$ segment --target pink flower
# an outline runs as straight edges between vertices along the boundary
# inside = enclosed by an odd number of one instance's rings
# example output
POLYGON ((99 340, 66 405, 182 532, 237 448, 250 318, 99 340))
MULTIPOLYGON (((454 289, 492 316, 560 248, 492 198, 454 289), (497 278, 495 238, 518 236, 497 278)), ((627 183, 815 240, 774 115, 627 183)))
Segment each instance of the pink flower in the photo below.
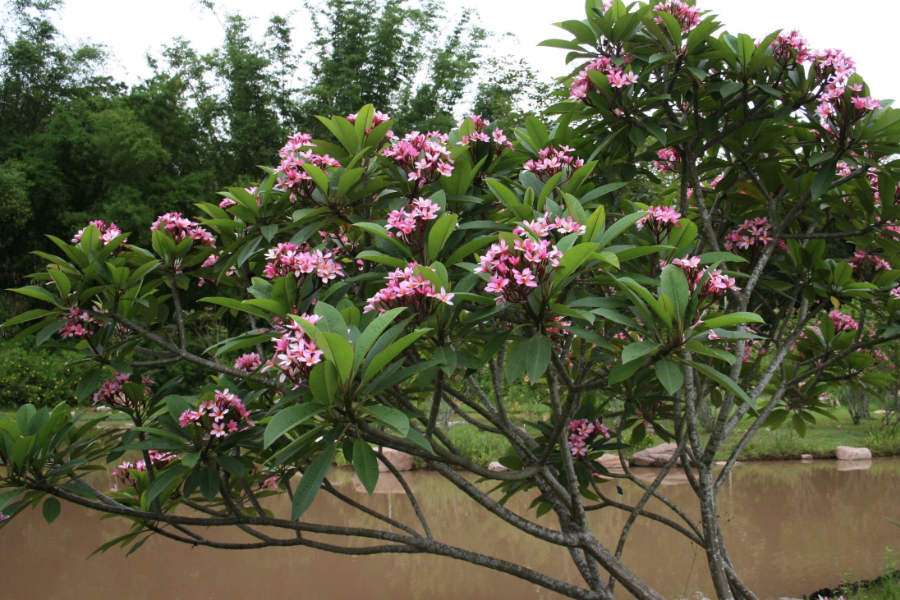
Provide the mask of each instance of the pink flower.
POLYGON ((860 279, 865 281, 868 280, 877 273, 883 271, 891 270, 891 266, 889 262, 878 256, 862 251, 856 251, 851 261, 851 265, 854 274, 860 279))
POLYGON ((525 169, 535 174, 540 180, 545 182, 558 173, 564 173, 565 177, 559 182, 562 183, 569 180, 573 173, 584 165, 584 160, 571 155, 574 149, 563 145, 558 149, 552 145, 538 151, 539 159, 527 161, 524 166, 525 169))
MULTIPOLYGON (((105 246, 116 238, 122 235, 123 233, 112 221, 107 225, 101 220, 90 221, 89 225, 95 226, 99 231, 101 244, 105 246)), ((85 229, 80 229, 73 237, 72 244, 78 244, 81 240, 84 230, 85 229)), ((121 242, 123 243, 127 242, 127 238, 121 242)))
POLYGON ((248 353, 244 354, 236 360, 234 366, 235 368, 251 372, 257 370, 262 365, 262 361, 259 355, 255 353, 248 353))
POLYGON ((151 231, 165 231, 172 235, 175 244, 179 244, 184 240, 189 238, 193 240, 194 245, 203 246, 211 248, 215 248, 215 240, 211 233, 198 224, 186 218, 182 217, 181 213, 171 212, 158 217, 156 221, 151 225, 151 231))
MULTIPOLYGON (((687 33, 701 22, 699 9, 684 2, 679 0, 668 0, 655 6, 654 10, 658 12, 666 12, 675 17, 679 24, 683 33, 687 33)), ((661 17, 655 17, 654 21, 661 25, 663 22, 661 17)))
POLYGON ((431 297, 436 299, 448 305, 453 305, 452 299, 455 294, 447 293, 444 287, 441 287, 440 293, 432 293, 431 297))
MULTIPOLYGON (((121 408, 135 408, 130 400, 125 394, 123 390, 123 385, 130 382, 131 374, 115 371, 113 379, 102 383, 99 391, 93 394, 93 404, 121 408)), ((155 382, 147 376, 143 376, 141 382, 143 387, 144 393, 148 395, 152 393, 151 387, 155 382)))
POLYGON ((324 283, 345 275, 340 264, 336 261, 333 252, 324 252, 320 249, 311 252, 309 245, 297 246, 291 243, 281 243, 267 252, 266 257, 268 261, 263 271, 264 275, 270 279, 292 275, 297 279, 301 279, 313 273, 324 283))
POLYGON ((663 174, 670 172, 675 172, 677 169, 676 164, 681 162, 681 158, 673 148, 665 148, 659 150, 657 154, 659 160, 653 162, 653 168, 663 174))
POLYGON ((675 227, 680 227, 680 219, 682 215, 673 208, 668 206, 655 206, 647 208, 648 214, 637 221, 635 225, 638 231, 642 230, 646 227, 659 241, 675 227))
POLYGON ((430 132, 423 134, 417 131, 413 131, 405 136, 404 140, 399 140, 384 148, 382 156, 391 159, 395 165, 407 174, 408 181, 415 182, 418 189, 438 180, 440 176, 450 176, 452 172, 453 159, 447 146, 449 136, 436 132, 430 132))
MULTIPOLYGON (((266 363, 262 371, 275 370, 281 371, 279 378, 282 382, 290 380, 296 386, 308 379, 309 374, 314 366, 321 362, 324 352, 318 348, 315 341, 310 338, 299 324, 292 322, 286 326, 287 330, 281 337, 272 339, 275 343, 275 356, 266 363)), ((304 314, 300 317, 313 324, 319 321, 320 316, 304 314)))
POLYGON ((834 325, 835 331, 839 333, 852 331, 856 331, 859 329, 859 325, 853 318, 848 315, 844 314, 837 310, 832 310, 828 315, 834 325))

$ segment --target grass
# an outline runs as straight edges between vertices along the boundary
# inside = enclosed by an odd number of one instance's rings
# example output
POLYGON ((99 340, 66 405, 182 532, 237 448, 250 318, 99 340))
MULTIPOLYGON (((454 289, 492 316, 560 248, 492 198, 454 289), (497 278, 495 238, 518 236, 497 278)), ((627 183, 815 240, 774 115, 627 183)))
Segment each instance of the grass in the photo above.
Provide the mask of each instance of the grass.
MULTIPOLYGON (((900 571, 893 559, 894 555, 889 551, 883 575, 873 580, 848 583, 835 590, 824 590, 816 593, 829 592, 832 600, 842 597, 848 600, 900 600, 900 571)), ((852 576, 847 578, 852 581, 852 576)))
MULTIPOLYGON (((836 446, 867 447, 877 456, 900 456, 900 427, 889 429, 880 429, 880 419, 876 416, 865 419, 858 425, 854 425, 848 411, 840 406, 833 410, 835 421, 821 416, 816 423, 808 425, 806 434, 803 438, 787 426, 774 430, 760 429, 742 452, 741 460, 787 460, 798 459, 805 453, 821 459, 833 459, 836 446)), ((503 455, 507 447, 506 442, 497 436, 482 432, 470 425, 457 425, 451 429, 451 438, 458 447, 479 464, 488 464, 503 455)), ((538 405, 533 406, 525 405, 518 411, 510 413, 512 421, 519 426, 530 421, 541 420, 546 413, 546 409, 538 405)), ((717 458, 725 461, 753 421, 747 417, 726 441, 717 458)), ((628 457, 637 450, 663 442, 657 438, 648 437, 638 446, 623 452, 628 457)))
POLYGON ((849 600, 900 600, 900 576, 896 575, 892 577, 884 577, 877 583, 871 586, 849 592, 844 596, 849 600))

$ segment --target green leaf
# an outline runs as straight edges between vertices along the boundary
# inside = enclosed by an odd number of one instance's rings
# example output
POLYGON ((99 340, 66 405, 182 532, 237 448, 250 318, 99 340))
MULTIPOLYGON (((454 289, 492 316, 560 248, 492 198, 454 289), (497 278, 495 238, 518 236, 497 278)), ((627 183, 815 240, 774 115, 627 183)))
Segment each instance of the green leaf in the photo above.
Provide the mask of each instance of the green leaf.
POLYGON ((303 163, 301 166, 313 179, 317 186, 322 192, 322 193, 327 195, 329 183, 328 177, 322 169, 310 163, 303 163))
POLYGON ((552 351, 552 344, 546 336, 537 333, 528 343, 526 354, 526 368, 529 378, 529 382, 533 385, 544 375, 550 363, 552 351))
POLYGON ((366 169, 361 168, 356 168, 345 171, 341 177, 337 190, 338 197, 344 197, 350 189, 359 179, 366 169))
POLYGON ((5 322, 0 327, 7 327, 43 317, 51 313, 50 311, 43 309, 33 309, 12 318, 5 322))
POLYGON ((628 379, 638 371, 642 365, 642 363, 638 361, 633 361, 629 363, 618 363, 611 369, 608 380, 608 384, 612 385, 628 379))
POLYGON ((288 407, 278 412, 267 425, 264 435, 264 448, 267 448, 283 435, 292 429, 306 422, 325 409, 324 405, 308 403, 306 404, 296 404, 288 407))
POLYGON ((395 430, 403 437, 407 436, 410 427, 407 415, 400 411, 389 407, 381 406, 370 406, 361 410, 371 415, 381 422, 395 430))
POLYGON ((316 339, 320 349, 324 352, 325 358, 334 364, 338 371, 341 381, 346 383, 352 377, 354 362, 354 352, 349 342, 341 336, 335 333, 329 332, 320 332, 316 339))
POLYGON ((584 264, 588 261, 598 246, 598 244, 589 242, 576 245, 565 252, 558 265, 554 270, 554 285, 559 286, 564 280, 575 272, 584 264))
POLYGON ((311 506, 332 464, 336 451, 336 445, 331 444, 326 447, 304 472, 301 480, 295 490, 292 504, 291 521, 298 520, 311 506))
POLYGON ((674 394, 680 390, 684 382, 683 374, 677 364, 667 360, 661 360, 656 363, 655 367, 656 375, 660 382, 669 394, 674 394))
POLYGON ((739 387, 731 378, 717 371, 705 364, 692 361, 686 361, 687 364, 729 390, 739 397, 745 402, 749 404, 751 400, 744 390, 739 387))
POLYGON ((458 220, 458 216, 454 214, 444 214, 433 224, 428 236, 428 247, 427 245, 428 254, 432 259, 436 259, 443 248, 446 242, 454 231, 458 220))
POLYGON ((354 349, 354 366, 360 365, 376 341, 393 322, 397 316, 406 310, 405 308, 396 308, 385 312, 376 317, 366 328, 357 340, 354 349))
POLYGON ((357 475, 370 496, 374 493, 379 477, 378 459, 376 454, 366 441, 357 438, 353 445, 353 465, 357 475))
POLYGON ((225 472, 237 477, 242 477, 245 472, 245 465, 239 458, 228 456, 218 456, 216 460, 225 472))
POLYGON ((176 465, 162 472, 156 474, 156 478, 149 488, 146 493, 146 504, 149 506, 174 482, 188 469, 180 465, 176 465))
POLYGON ((417 430, 411 427, 410 428, 407 437, 408 439, 429 452, 434 453, 433 447, 429 441, 417 430))
POLYGON ((709 264, 717 262, 731 262, 744 263, 749 262, 744 257, 727 252, 710 252, 700 255, 700 264, 709 264))
POLYGON ((363 383, 366 383, 376 375, 410 345, 430 330, 425 329, 414 332, 394 342, 386 349, 373 358, 367 367, 363 379, 363 383))
POLYGON ((661 345, 660 343, 649 341, 633 343, 624 348, 622 355, 622 363, 626 364, 632 361, 652 353, 659 349, 661 345))
POLYGON ((743 323, 763 323, 764 321, 760 316, 754 313, 744 312, 737 312, 706 320, 703 323, 704 327, 708 329, 727 327, 743 323))
POLYGON ((830 161, 824 164, 818 172, 815 177, 810 188, 811 200, 814 201, 826 193, 831 185, 837 177, 834 162, 830 161))
POLYGON ((663 268, 661 275, 661 292, 672 300, 675 304, 675 311, 679 321, 680 322, 688 303, 690 296, 690 292, 688 282, 683 272, 679 267, 670 264, 663 268))
POLYGON ((80 401, 86 398, 96 390, 98 385, 101 374, 101 369, 97 368, 98 369, 92 369, 86 372, 79 382, 76 388, 76 397, 78 401, 80 401))
POLYGON ((22 490, 18 487, 17 489, 7 490, 1 493, 0 494, 0 511, 14 499, 15 499, 22 490))
POLYGON ((52 524, 59 515, 61 511, 61 506, 59 500, 56 498, 51 496, 45 500, 42 506, 42 513, 44 518, 48 524, 52 524))
POLYGON ((408 263, 405 259, 389 256, 377 251, 366 250, 359 253, 356 258, 361 260, 365 260, 385 265, 394 268, 404 268, 408 263))

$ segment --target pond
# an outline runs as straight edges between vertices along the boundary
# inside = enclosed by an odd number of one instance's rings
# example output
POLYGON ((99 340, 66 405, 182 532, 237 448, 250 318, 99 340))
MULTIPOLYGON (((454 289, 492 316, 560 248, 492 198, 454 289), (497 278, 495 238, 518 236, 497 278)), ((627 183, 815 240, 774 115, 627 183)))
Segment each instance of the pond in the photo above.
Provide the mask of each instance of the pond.
MULTIPOLYGON (((514 578, 445 558, 403 555, 342 557, 300 548, 233 551, 193 548, 155 536, 129 558, 118 549, 86 559, 99 545, 127 531, 125 524, 64 503, 62 515, 48 527, 38 511, 26 511, 0 533, 0 595, 6 600, 64 598, 74 600, 181 600, 259 598, 434 600, 503 600, 507 598, 556 598, 554 594, 514 578)), ((840 584, 848 573, 854 580, 878 575, 889 547, 900 548, 900 530, 886 519, 900 520, 900 459, 879 459, 858 464, 833 461, 739 464, 720 494, 721 516, 729 550, 739 572, 761 598, 800 597, 822 587, 840 584)), ((413 472, 407 475, 438 539, 520 563, 579 584, 579 579, 564 550, 547 547, 493 518, 433 472, 413 472)), ((696 597, 697 593, 711 595, 702 554, 681 536, 647 520, 638 520, 624 554, 630 566, 667 597, 696 597)), ((369 499, 349 470, 331 472, 343 492, 408 524, 417 523, 406 498, 384 473, 379 492, 369 499)), ((374 527, 374 522, 322 493, 309 513, 311 521, 374 527)), ((594 528, 603 543, 614 548, 627 514, 608 509, 591 515, 594 528)), ((692 494, 681 475, 666 481, 663 492, 686 507, 692 494)), ((243 541, 247 537, 241 532, 217 532, 216 540, 243 541)), ((531 498, 511 500, 509 507, 524 514, 531 498)), ((638 497, 637 487, 622 486, 627 500, 638 497)), ((553 527, 552 517, 544 516, 542 523, 553 527)))

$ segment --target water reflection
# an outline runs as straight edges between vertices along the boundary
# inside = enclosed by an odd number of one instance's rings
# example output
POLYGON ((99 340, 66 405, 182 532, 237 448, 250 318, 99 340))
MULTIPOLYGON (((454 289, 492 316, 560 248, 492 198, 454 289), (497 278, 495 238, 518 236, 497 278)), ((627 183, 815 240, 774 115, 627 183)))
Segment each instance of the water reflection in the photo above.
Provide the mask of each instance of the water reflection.
MULTIPOLYGON (((38 512, 24 513, 0 534, 0 582, 5 600, 60 598, 79 600, 183 600, 289 597, 333 599, 449 600, 464 599, 551 598, 557 597, 528 583, 452 560, 422 556, 341 557, 298 548, 232 552, 190 547, 154 537, 128 559, 118 549, 84 560, 99 545, 127 531, 127 525, 66 504, 59 519, 48 528, 38 512)), ((880 459, 864 465, 829 461, 745 464, 738 467, 720 494, 724 530, 733 560, 752 588, 764 597, 800 596, 824 586, 838 584, 848 572, 859 578, 877 575, 887 546, 900 546, 900 531, 885 520, 900 517, 900 459, 880 459)), ((514 561, 576 583, 580 581, 564 550, 549 549, 490 517, 435 473, 416 472, 408 477, 439 539, 514 561)), ((710 595, 710 584, 701 574, 704 557, 679 535, 647 521, 638 521, 625 552, 627 561, 667 597, 693 596, 697 591, 710 595)), ((417 523, 397 481, 383 473, 376 494, 369 498, 351 471, 340 471, 333 480, 342 492, 407 524, 417 523)), ((309 511, 316 522, 377 527, 377 523, 324 494, 309 511)), ((627 515, 610 509, 590 515, 595 529, 603 542, 613 547, 627 515)), ((695 513, 690 488, 674 474, 663 492, 695 513)), ((246 541, 242 532, 211 532, 215 540, 246 541)), ((524 515, 531 498, 513 498, 508 507, 524 515)), ((622 491, 627 502, 638 498, 641 490, 624 484, 622 491)), ((655 470, 645 468, 640 475, 653 480, 655 470)), ((616 495, 615 483, 605 483, 610 494, 616 495)), ((553 527, 553 518, 544 516, 541 523, 553 527)))

